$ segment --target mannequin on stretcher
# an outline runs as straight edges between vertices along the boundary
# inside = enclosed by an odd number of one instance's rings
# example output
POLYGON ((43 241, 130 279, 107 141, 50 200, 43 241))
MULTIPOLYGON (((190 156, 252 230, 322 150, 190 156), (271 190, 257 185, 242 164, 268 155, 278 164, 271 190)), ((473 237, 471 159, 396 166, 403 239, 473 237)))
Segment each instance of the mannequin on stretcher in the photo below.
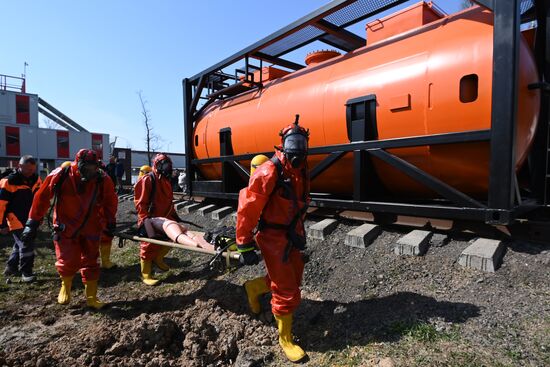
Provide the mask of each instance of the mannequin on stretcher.
POLYGON ((202 248, 210 250, 214 250, 214 246, 205 240, 202 235, 189 231, 187 227, 175 221, 162 217, 155 217, 153 218, 146 218, 143 223, 146 231, 149 238, 155 238, 160 234, 164 234, 174 242, 180 244, 189 246, 202 248))

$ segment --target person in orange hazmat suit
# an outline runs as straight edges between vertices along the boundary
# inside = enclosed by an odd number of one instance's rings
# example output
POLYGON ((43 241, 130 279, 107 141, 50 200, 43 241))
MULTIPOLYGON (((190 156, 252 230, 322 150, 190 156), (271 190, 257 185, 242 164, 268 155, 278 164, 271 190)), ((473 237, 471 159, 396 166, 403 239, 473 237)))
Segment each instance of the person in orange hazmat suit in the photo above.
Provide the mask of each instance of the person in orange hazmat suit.
POLYGON ((53 197, 53 219, 54 241, 56 257, 56 268, 61 277, 62 283, 57 302, 64 305, 70 303, 72 282, 75 273, 80 270, 85 289, 86 302, 88 306, 97 309, 102 308, 105 304, 97 299, 97 285, 100 271, 98 263, 100 236, 103 231, 113 232, 116 226, 116 214, 118 201, 111 179, 102 171, 98 169, 97 155, 95 151, 86 149, 80 149, 77 154, 73 163, 65 168, 58 168, 49 174, 36 194, 22 236, 22 240, 34 239, 41 221, 50 207, 50 202, 53 197), (102 224, 102 217, 106 217, 107 225, 102 224))
POLYGON ((294 312, 301 300, 300 288, 304 267, 305 231, 303 222, 309 201, 309 180, 307 162, 309 131, 298 125, 298 114, 294 123, 280 131, 281 145, 277 147, 273 158, 257 168, 250 178, 248 186, 240 191, 237 215, 236 237, 241 263, 245 265, 257 264, 259 259, 255 249, 259 246, 267 271, 267 276, 245 282, 245 289, 252 312, 260 313, 259 296, 270 291, 272 295, 271 301, 272 311, 277 322, 280 346, 289 360, 295 362, 302 360, 306 355, 302 348, 294 343, 291 332, 294 312), (256 224, 259 231, 254 236, 256 224))
MULTIPOLYGON (((178 221, 179 219, 173 205, 173 193, 170 179, 172 174, 172 162, 169 156, 165 154, 157 154, 154 159, 152 172, 139 178, 134 188, 134 201, 138 217, 137 225, 142 235, 147 234, 144 230, 144 219, 149 218, 160 217, 178 221)), ((152 276, 152 266, 153 262, 161 271, 169 271, 169 266, 164 262, 164 258, 171 249, 166 246, 162 246, 145 242, 140 242, 140 256, 142 279, 144 284, 149 285, 156 285, 160 281, 152 276)))

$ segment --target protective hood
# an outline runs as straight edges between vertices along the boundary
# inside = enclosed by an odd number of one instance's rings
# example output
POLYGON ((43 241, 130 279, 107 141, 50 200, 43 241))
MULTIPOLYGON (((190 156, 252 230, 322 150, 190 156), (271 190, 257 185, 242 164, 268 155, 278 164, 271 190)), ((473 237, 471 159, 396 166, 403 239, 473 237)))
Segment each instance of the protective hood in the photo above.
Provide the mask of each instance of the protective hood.
POLYGON ((153 172, 158 175, 163 176, 167 178, 170 178, 172 174, 173 169, 172 162, 169 156, 163 153, 156 155, 153 161, 153 172))
POLYGON ((92 150, 88 149, 80 149, 75 158, 75 164, 76 164, 81 177, 81 181, 90 181, 98 177, 99 173, 99 166, 96 152, 92 150))

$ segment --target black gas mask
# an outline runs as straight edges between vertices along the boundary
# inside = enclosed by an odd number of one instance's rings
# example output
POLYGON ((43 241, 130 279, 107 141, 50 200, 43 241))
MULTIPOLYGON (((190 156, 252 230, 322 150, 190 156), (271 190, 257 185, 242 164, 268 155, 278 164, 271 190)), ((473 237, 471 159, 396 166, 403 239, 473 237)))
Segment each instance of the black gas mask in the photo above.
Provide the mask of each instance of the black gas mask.
POLYGON ((92 180, 98 177, 99 173, 98 166, 97 154, 93 150, 85 149, 81 149, 77 154, 76 159, 77 163, 77 167, 81 177, 81 182, 87 182, 92 180))
POLYGON ((81 181, 85 182, 90 181, 98 177, 98 164, 95 162, 88 162, 82 160, 78 162, 78 169, 81 176, 81 181))
POLYGON ((306 130, 300 126, 298 124, 299 115, 296 115, 296 119, 293 125, 289 126, 281 132, 283 143, 283 152, 293 168, 298 168, 304 163, 307 157, 308 149, 309 130, 306 130))
POLYGON ((291 164, 293 168, 297 168, 301 166, 307 157, 308 144, 307 139, 303 134, 299 133, 291 133, 285 137, 284 141, 283 150, 288 160, 291 164))
POLYGON ((171 160, 167 159, 163 159, 163 160, 158 161, 155 166, 158 173, 163 176, 169 179, 172 175, 173 169, 171 160))

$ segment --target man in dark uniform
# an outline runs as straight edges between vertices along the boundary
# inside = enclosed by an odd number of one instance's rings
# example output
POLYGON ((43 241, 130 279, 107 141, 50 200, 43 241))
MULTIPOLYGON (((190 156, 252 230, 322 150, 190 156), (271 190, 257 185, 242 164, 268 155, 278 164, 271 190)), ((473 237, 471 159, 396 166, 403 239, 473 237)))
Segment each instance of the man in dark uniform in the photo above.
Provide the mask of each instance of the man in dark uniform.
POLYGON ((5 276, 16 275, 20 270, 23 282, 30 282, 34 281, 35 277, 33 273, 34 257, 34 245, 33 241, 22 242, 20 237, 29 214, 31 208, 34 195, 42 182, 36 173, 36 160, 30 155, 21 156, 17 170, 11 173, 6 177, 0 180, 0 232, 7 233, 11 233, 15 241, 12 252, 7 262, 4 274, 5 276))

